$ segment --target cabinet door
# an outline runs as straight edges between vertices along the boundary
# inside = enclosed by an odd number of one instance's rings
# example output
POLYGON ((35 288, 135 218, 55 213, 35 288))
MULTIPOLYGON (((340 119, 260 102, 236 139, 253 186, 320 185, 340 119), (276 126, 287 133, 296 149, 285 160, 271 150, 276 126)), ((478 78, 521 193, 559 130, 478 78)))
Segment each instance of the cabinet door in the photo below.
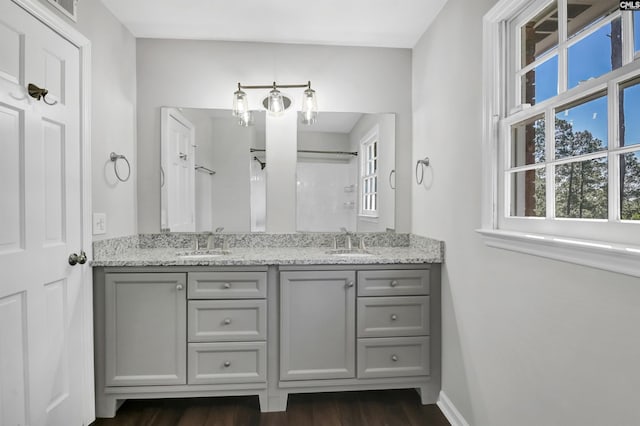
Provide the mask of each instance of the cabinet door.
POLYGON ((105 275, 105 313, 106 353, 105 380, 107 386, 155 385, 186 384, 186 274, 172 273, 114 273, 105 275))
POLYGON ((355 273, 351 271, 288 271, 280 273, 281 329, 281 365, 280 376, 282 380, 294 380, 348 378, 355 376, 355 273))

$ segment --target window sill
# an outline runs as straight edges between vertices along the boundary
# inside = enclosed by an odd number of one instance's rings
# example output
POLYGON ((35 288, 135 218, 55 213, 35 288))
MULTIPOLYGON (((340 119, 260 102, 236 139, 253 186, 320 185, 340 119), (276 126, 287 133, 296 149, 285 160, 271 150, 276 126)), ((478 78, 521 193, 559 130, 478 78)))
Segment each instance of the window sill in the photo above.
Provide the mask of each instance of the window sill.
POLYGON ((379 217, 377 216, 371 216, 363 215, 359 215, 359 219, 366 222, 377 223, 378 223, 379 217))
POLYGON ((632 276, 640 277, 640 247, 597 241, 580 240, 550 235, 536 234, 487 229, 480 229, 476 231, 481 234, 486 245, 490 247, 508 250, 595 268, 632 276))

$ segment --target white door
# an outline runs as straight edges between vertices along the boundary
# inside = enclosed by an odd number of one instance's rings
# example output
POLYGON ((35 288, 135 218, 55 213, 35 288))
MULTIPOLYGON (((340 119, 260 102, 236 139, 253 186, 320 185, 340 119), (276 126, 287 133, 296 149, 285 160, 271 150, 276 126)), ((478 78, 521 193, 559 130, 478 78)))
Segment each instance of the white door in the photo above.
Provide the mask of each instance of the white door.
POLYGON ((81 254, 82 232, 80 118, 80 69, 78 49, 11 1, 0 0, 0 348, 0 425, 81 425, 83 421, 83 398, 92 397, 91 380, 84 373, 86 362, 92 355, 84 350, 83 327, 91 318, 83 317, 84 302, 83 275, 88 265, 71 266, 68 260, 71 253, 81 254), (46 102, 29 97, 26 87, 30 83, 47 89, 46 102))
POLYGON ((163 210, 161 215, 162 228, 170 231, 187 232, 192 232, 196 230, 195 208, 195 127, 180 111, 174 108, 163 108, 161 119, 161 137, 162 165, 165 178, 162 193, 163 203, 162 201, 163 210))

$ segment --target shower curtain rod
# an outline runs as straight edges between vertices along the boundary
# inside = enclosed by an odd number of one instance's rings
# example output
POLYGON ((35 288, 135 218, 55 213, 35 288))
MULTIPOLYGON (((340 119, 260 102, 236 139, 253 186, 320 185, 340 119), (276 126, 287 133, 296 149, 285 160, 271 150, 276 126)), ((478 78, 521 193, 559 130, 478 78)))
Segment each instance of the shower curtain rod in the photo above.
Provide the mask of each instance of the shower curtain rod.
MULTIPOLYGON (((298 153, 305 153, 326 154, 332 154, 349 155, 358 156, 357 152, 340 151, 320 150, 297 150, 298 153)), ((250 148, 250 152, 264 152, 267 150, 263 149, 250 148)))

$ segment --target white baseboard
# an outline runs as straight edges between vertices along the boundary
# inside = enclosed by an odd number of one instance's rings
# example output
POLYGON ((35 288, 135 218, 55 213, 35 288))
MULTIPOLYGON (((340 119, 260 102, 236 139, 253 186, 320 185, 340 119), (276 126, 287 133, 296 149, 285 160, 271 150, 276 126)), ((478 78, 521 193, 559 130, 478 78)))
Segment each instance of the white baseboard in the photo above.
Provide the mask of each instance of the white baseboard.
POLYGON ((445 416, 452 426, 470 426, 469 424, 450 400, 443 391, 440 391, 437 403, 437 405, 445 416))

